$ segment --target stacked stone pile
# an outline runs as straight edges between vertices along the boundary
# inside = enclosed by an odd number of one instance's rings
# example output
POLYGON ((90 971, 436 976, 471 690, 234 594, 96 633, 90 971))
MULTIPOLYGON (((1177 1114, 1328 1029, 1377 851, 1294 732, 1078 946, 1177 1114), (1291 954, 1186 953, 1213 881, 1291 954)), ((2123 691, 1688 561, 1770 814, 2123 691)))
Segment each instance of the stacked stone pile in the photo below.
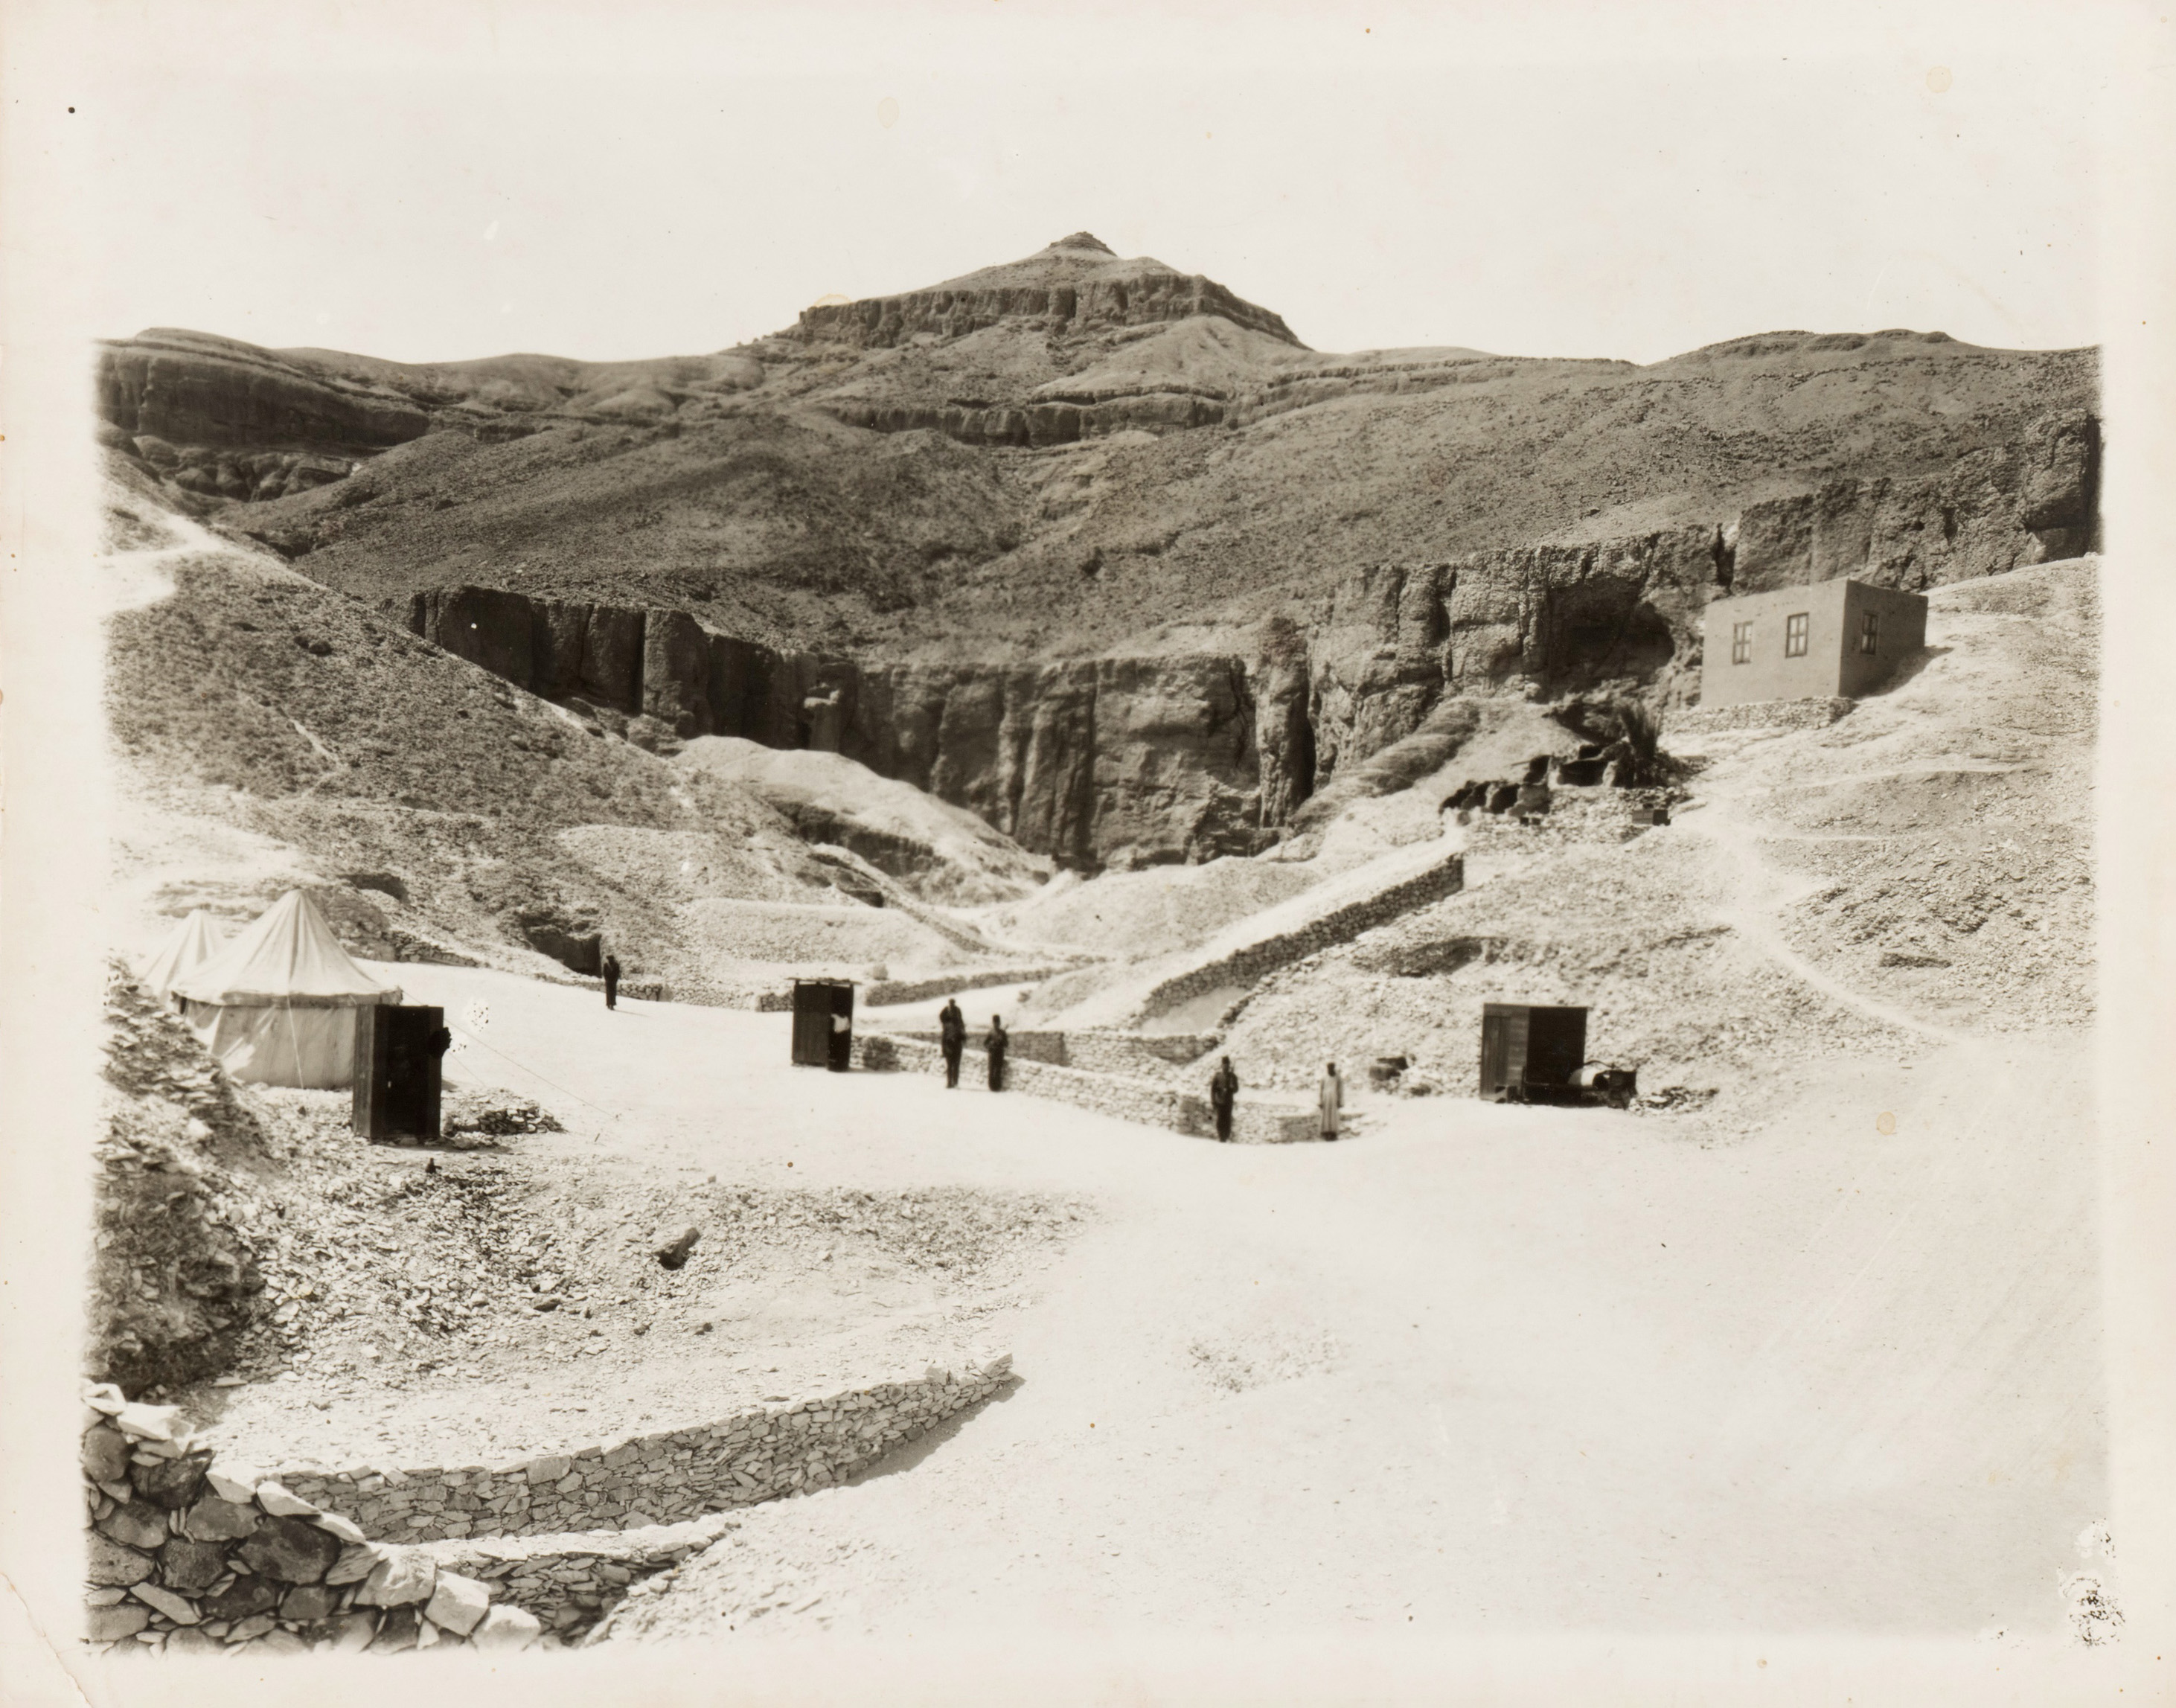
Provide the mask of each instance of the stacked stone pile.
POLYGON ((278 1213, 258 1219, 268 1316, 236 1363, 241 1371, 286 1363, 329 1380, 344 1356, 334 1351, 367 1325, 368 1340, 389 1365, 443 1360, 450 1343, 527 1317, 536 1292, 565 1274, 575 1260, 567 1251, 583 1230, 530 1214, 528 1180, 509 1161, 482 1153, 449 1160, 433 1172, 384 1167, 353 1139, 346 1094, 261 1087, 250 1091, 282 1175, 275 1183, 278 1213))
POLYGON ((1785 732, 1828 727, 1852 711, 1856 702, 1846 697, 1832 696, 1747 703, 1726 706, 1672 709, 1666 715, 1666 736, 1673 742, 1716 733, 1752 730, 1785 732))
POLYGON ((441 1131, 444 1141, 460 1146, 513 1136, 565 1130, 558 1119, 534 1100, 499 1090, 461 1088, 447 1093, 442 1103, 441 1131))
POLYGON ((1682 790, 1665 788, 1632 788, 1562 786, 1553 787, 1548 813, 1522 820, 1513 813, 1472 813, 1464 821, 1469 856, 1517 854, 1579 844, 1616 844, 1631 840, 1651 826, 1635 820, 1635 813, 1668 809, 1684 797, 1682 790))
POLYGON ((538 1640, 542 1627, 535 1614, 494 1597, 486 1581, 440 1567, 427 1551, 375 1543, 351 1520, 240 1466, 220 1466, 178 1426, 175 1408, 129 1402, 110 1384, 89 1386, 81 1450, 90 1528, 87 1641, 99 1652, 131 1645, 178 1652, 303 1653, 313 1651, 392 1652, 442 1645, 516 1651, 538 1640))
POLYGON ((1009 1377, 1010 1355, 998 1355, 953 1372, 931 1366, 922 1375, 802 1401, 764 1406, 720 1421, 544 1456, 495 1471, 476 1466, 414 1470, 380 1467, 330 1471, 306 1466, 281 1473, 280 1485, 307 1502, 341 1506, 364 1537, 416 1542, 484 1535, 524 1536, 647 1526, 831 1486, 942 1421, 998 1393, 1009 1377))

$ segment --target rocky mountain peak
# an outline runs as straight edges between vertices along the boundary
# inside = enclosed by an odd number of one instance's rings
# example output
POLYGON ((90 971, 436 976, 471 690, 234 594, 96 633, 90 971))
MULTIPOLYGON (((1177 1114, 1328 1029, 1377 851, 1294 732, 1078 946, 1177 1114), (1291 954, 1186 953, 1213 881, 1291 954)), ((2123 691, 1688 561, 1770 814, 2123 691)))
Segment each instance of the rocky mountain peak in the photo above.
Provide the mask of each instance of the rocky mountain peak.
POLYGON ((840 304, 813 304, 788 335, 808 341, 870 348, 895 346, 926 334, 950 340, 1004 322, 1038 324, 1049 333, 1077 335, 1164 324, 1203 316, 1217 318, 1294 346, 1299 343, 1277 314, 1240 298, 1215 280, 1184 273, 1151 257, 1120 258, 1092 233, 1074 233, 1022 259, 981 269, 919 290, 840 304))

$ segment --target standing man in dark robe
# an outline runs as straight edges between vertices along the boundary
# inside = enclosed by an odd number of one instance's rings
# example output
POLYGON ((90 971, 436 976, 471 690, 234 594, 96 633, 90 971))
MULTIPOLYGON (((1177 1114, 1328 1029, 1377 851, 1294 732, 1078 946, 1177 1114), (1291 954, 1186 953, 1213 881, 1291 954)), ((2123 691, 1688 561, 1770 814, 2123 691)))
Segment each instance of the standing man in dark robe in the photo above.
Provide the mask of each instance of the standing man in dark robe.
POLYGON ((607 954, 603 961, 601 970, 604 983, 606 1004, 608 1009, 616 1009, 617 988, 623 970, 615 955, 607 954))
POLYGON ((1216 1135, 1219 1142, 1230 1142, 1236 1098, 1239 1087, 1238 1077, 1227 1054, 1221 1058, 1221 1065, 1210 1080, 1210 1096, 1215 1119, 1216 1135))
POLYGON ((940 1045, 945 1066, 947 1089, 957 1088, 966 1037, 964 1016, 955 1000, 948 1000, 939 1014, 940 1045))
POLYGON ((987 1058, 988 1088, 993 1093, 1004 1089, 1005 1056, 1009 1040, 1000 1017, 993 1015, 989 1031, 984 1042, 987 1058))

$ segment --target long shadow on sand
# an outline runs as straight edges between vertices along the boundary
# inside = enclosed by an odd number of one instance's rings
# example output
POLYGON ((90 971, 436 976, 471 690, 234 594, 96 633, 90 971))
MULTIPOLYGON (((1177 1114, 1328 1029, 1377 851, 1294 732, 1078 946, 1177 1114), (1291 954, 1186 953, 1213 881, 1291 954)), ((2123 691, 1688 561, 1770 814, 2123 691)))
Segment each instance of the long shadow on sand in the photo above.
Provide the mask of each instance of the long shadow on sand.
POLYGON ((853 1487, 915 1468, 955 1436, 966 1423, 988 1406, 1008 1402, 1025 1382, 1015 1373, 993 1394, 944 1420, 922 1436, 845 1479, 838 1487, 853 1487))

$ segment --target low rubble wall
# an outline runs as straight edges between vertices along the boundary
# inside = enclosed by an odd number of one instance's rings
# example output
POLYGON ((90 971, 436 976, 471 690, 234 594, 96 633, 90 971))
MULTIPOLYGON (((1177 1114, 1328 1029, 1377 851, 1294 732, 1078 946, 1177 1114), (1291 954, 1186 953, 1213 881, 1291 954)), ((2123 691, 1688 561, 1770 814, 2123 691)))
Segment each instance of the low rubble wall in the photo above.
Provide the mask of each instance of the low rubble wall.
POLYGON ((1669 788, 1629 788, 1553 786, 1548 812, 1524 819, 1508 811, 1500 814, 1462 808, 1458 814, 1470 856, 1499 855, 1549 850, 1572 845, 1613 845, 1631 840, 1651 826, 1634 822, 1634 813, 1641 810, 1668 809, 1684 798, 1684 791, 1669 788))
MULTIPOLYGON (((1147 1035, 1105 1030, 1058 1031, 1016 1030, 1009 1033, 1009 1059, 1074 1069, 1080 1071, 1161 1079, 1191 1065, 1221 1042, 1218 1034, 1147 1035)), ((935 1028, 884 1029, 886 1036, 938 1046, 940 1035, 935 1028)), ((966 1054, 984 1057, 983 1033, 970 1029, 966 1054)))
POLYGON ((1458 892, 1463 886, 1463 857, 1452 853, 1417 873, 1325 912, 1303 925, 1256 940, 1155 986, 1140 1002, 1139 1013, 1145 1018, 1168 1011, 1193 998, 1228 987, 1250 987, 1275 971, 1412 911, 1458 892))
POLYGON ((1020 966, 996 966, 913 981, 879 981, 868 985, 860 994, 863 1005, 878 1006, 911 1003, 979 988, 1032 985, 1079 969, 1079 963, 1020 966))
POLYGON ((1666 740, 1726 732, 1754 729, 1797 730, 1825 728, 1852 711, 1856 703, 1847 697, 1833 696, 1796 699, 1754 702, 1718 707, 1697 707, 1666 712, 1663 733, 1666 740))
POLYGON ((1158 1076, 1194 1066, 1222 1041, 1216 1033, 1149 1035, 1099 1029, 1085 1029, 1066 1032, 1066 1064, 1089 1071, 1158 1076))
POLYGON ((436 1561, 440 1572, 455 1572, 489 1585, 499 1601, 525 1611, 565 1640, 574 1640, 607 1615, 634 1586, 674 1569, 734 1528, 734 1520, 715 1515, 699 1520, 615 1532, 596 1531, 529 1537, 493 1537, 447 1540, 416 1545, 436 1561))
POLYGON ((368 1537, 421 1542, 481 1535, 520 1536, 653 1526, 832 1485, 938 1422, 998 1393, 1009 1379, 1010 1355, 1001 1355, 955 1373, 933 1367, 922 1376, 858 1388, 824 1398, 757 1408, 715 1422, 536 1458, 498 1471, 476 1466, 426 1469, 366 1468, 334 1471, 304 1466, 281 1474, 282 1483, 306 1500, 338 1504, 368 1537))
MULTIPOLYGON (((1121 1075, 1008 1059, 1005 1091, 1053 1099, 1140 1124, 1161 1128, 1191 1137, 1214 1138, 1213 1116, 1206 1096, 1184 1091, 1171 1085, 1121 1075)), ((1232 1139, 1238 1143, 1273 1144, 1314 1140, 1319 1135, 1314 1113, 1242 1098, 1235 1107, 1232 1139)), ((875 1032, 861 1035, 856 1046, 861 1068, 875 1071, 942 1072, 942 1056, 935 1043, 898 1034, 875 1032)), ((978 1061, 962 1069, 960 1088, 987 1096, 986 1063, 978 1061)))
POLYGON ((517 1651, 540 1639, 541 1621, 478 1577, 444 1568, 422 1550, 372 1542, 350 1518, 324 1509, 279 1482, 237 1465, 220 1467, 178 1427, 176 1408, 129 1403, 109 1384, 89 1387, 80 1453, 90 1523, 86 1639, 95 1651, 137 1647, 182 1652, 307 1653, 313 1651, 392 1652, 443 1645, 517 1651))

